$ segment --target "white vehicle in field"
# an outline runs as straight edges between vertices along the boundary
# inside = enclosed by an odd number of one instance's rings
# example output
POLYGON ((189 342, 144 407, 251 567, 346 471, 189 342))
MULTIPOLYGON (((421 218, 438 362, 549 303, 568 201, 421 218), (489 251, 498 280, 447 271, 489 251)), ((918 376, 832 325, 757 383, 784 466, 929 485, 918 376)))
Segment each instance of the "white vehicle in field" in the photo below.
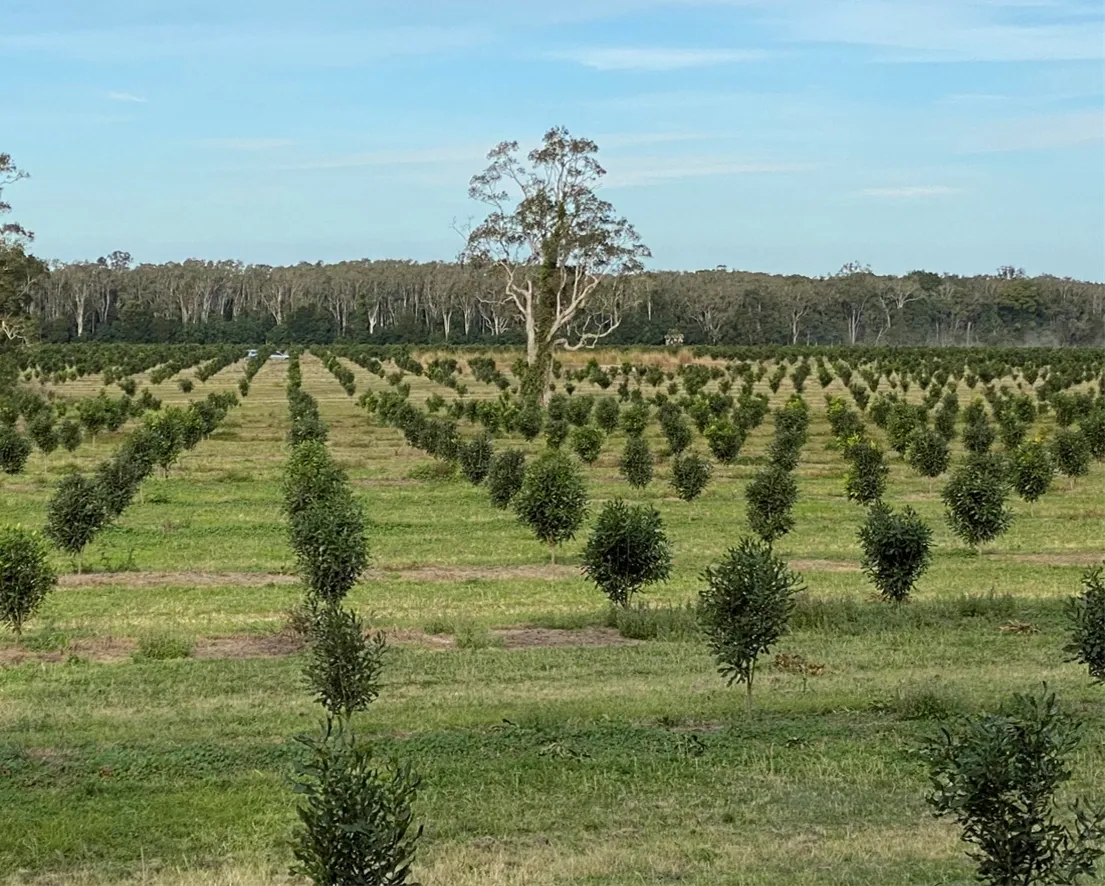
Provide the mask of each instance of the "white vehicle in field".
POLYGON ((288 354, 281 352, 276 352, 271 354, 269 358, 271 360, 285 360, 289 359, 288 354))

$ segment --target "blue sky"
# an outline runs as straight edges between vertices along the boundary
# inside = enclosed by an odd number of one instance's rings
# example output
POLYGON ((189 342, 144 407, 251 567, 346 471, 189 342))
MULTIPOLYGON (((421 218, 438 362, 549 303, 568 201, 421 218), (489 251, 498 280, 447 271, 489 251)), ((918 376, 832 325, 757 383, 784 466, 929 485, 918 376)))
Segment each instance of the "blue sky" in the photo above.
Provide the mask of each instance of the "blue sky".
POLYGON ((467 182, 494 143, 511 138, 531 147, 547 127, 562 124, 597 141, 608 174, 603 194, 635 223, 661 269, 715 266, 821 275, 857 259, 886 274, 919 268, 960 273, 988 273, 1001 264, 1087 279, 1105 279, 1105 171, 1103 97, 1105 14, 1099 0, 568 0, 550 3, 527 0, 175 0, 45 0, 5 6, 0 34, 0 146, 33 176, 6 190, 18 220, 36 231, 36 253, 72 261, 124 248, 142 262, 216 257, 275 263, 353 258, 453 258, 462 244, 453 227, 480 212, 466 197, 467 182))

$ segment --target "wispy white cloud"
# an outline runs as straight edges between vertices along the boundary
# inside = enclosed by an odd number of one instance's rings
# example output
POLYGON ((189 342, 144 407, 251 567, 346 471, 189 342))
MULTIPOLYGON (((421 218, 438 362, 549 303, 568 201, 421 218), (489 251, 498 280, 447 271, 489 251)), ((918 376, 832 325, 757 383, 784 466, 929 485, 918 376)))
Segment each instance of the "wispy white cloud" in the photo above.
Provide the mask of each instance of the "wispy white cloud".
POLYGON ((275 166, 276 170, 318 170, 366 167, 389 167, 419 165, 471 164, 485 160, 488 145, 447 147, 369 152, 304 160, 275 166))
POLYGON ((607 188, 626 188, 684 179, 720 176, 804 173, 816 168, 815 164, 799 163, 780 163, 744 162, 708 157, 642 157, 622 159, 611 165, 610 171, 601 184, 607 188))
POLYGON ((863 196, 879 198, 896 199, 911 199, 953 195, 960 193, 961 189, 945 186, 905 186, 899 187, 865 188, 860 192, 863 196))
POLYGON ((267 151, 291 146, 295 144, 293 140, 285 138, 214 138, 204 140, 204 144, 210 147, 235 151, 267 151))
POLYGON ((550 52, 546 57, 576 63, 596 70, 613 71, 645 70, 660 71, 712 66, 762 60, 773 56, 770 51, 755 49, 670 48, 652 47, 582 47, 573 49, 550 52))
POLYGON ((125 26, 91 29, 0 33, 0 52, 18 55, 70 58, 93 63, 135 63, 180 58, 231 58, 238 62, 276 61, 287 67, 360 67, 403 56, 431 56, 485 43, 495 35, 492 28, 422 26, 418 25, 359 29, 256 26, 228 27, 190 25, 186 26, 125 26))
POLYGON ((1105 139, 1105 113, 1098 111, 1082 111, 1078 112, 1033 115, 989 121, 975 127, 964 137, 961 150, 969 153, 1066 149, 1091 144, 1105 139))
POLYGON ((147 99, 129 92, 112 91, 106 94, 106 98, 113 101, 128 103, 147 103, 147 99))
POLYGON ((1064 2, 1027 4, 1005 0, 824 0, 790 0, 777 11, 777 22, 791 38, 806 42, 838 43, 868 46, 878 51, 878 60, 892 62, 991 62, 1101 60, 1105 55, 1101 34, 1101 8, 1064 2))

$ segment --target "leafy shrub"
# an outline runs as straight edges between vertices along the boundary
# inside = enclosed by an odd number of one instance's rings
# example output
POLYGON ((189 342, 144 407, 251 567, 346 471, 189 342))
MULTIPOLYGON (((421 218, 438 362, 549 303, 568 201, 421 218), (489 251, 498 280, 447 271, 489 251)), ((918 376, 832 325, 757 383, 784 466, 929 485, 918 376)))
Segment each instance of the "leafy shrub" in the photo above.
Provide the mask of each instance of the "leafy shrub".
POLYGON ((775 411, 775 425, 773 439, 768 451, 768 456, 772 463, 786 470, 793 470, 798 464, 801 450, 807 439, 809 420, 809 407, 800 395, 796 394, 791 396, 784 407, 775 411))
POLYGON ((331 603, 341 600, 355 584, 368 562, 368 554, 363 510, 344 486, 339 492, 312 500, 299 510, 289 515, 289 532, 291 545, 296 554, 299 572, 309 591, 321 601, 331 603))
POLYGON ((545 425, 545 432, 547 444, 550 449, 558 450, 566 440, 571 430, 570 426, 565 419, 554 419, 550 418, 545 425))
POLYGON ((1092 457, 1099 461, 1105 460, 1105 406, 1099 397, 1094 407, 1079 421, 1079 427, 1089 446, 1092 457))
POLYGON ((677 408, 661 409, 660 422, 662 432, 668 444, 670 452, 675 456, 681 453, 692 443, 692 432, 689 424, 677 408))
POLYGON ((862 567, 884 599, 899 603, 907 600, 917 580, 925 571, 930 563, 932 530, 910 506, 898 515, 887 505, 876 503, 869 509, 866 520, 859 532, 859 540, 863 552, 862 567))
POLYGON ((774 554, 769 543, 757 539, 743 538, 719 564, 707 567, 705 574, 706 584, 699 597, 700 622, 711 652, 728 684, 745 683, 747 692, 746 701, 750 705, 758 655, 768 651, 787 631, 795 594, 805 589, 799 576, 791 571, 783 560, 774 554))
POLYGON ((946 507, 946 518, 954 534, 977 551, 980 546, 1001 536, 1011 525, 1013 517, 1011 511, 1006 507, 1007 487, 1006 482, 992 466, 980 461, 968 461, 954 472, 942 493, 942 499, 946 507))
POLYGON ((487 475, 494 453, 494 448, 490 437, 487 433, 483 433, 472 440, 458 447, 458 459, 461 470, 469 481, 474 485, 480 485, 487 475))
POLYGON ((1105 840, 1105 810, 1093 810, 1077 803, 1072 807, 1073 827, 1057 815, 1055 790, 1073 776, 1067 757, 1079 746, 1080 725, 1060 710, 1053 693, 1038 697, 1016 695, 995 714, 964 716, 926 743, 923 753, 933 787, 927 799, 938 816, 953 816, 963 829, 962 840, 977 847, 972 856, 978 864, 977 879, 992 886, 1016 884, 1068 884, 1093 875, 1105 840))
POLYGON ((644 432, 647 426, 650 414, 648 405, 644 403, 636 403, 621 411, 620 424, 625 433, 631 437, 640 437, 644 432))
POLYGON ((586 426, 589 422, 596 398, 590 395, 579 395, 570 398, 567 405, 565 417, 569 424, 579 427, 586 426))
POLYGON ((14 428, 6 425, 0 427, 0 467, 6 474, 18 474, 23 471, 32 450, 32 443, 14 428))
POLYGON ((670 574, 672 557, 671 548, 659 512, 649 505, 630 506, 618 498, 604 505, 584 550, 582 568, 584 575, 598 586, 614 605, 627 606, 631 599, 643 586, 667 579, 670 574))
POLYGON ((316 501, 325 501, 341 494, 347 483, 346 474, 333 459, 325 444, 319 441, 308 441, 293 447, 289 457, 285 464, 282 480, 283 511, 290 516, 300 512, 316 501))
POLYGON ((1071 631, 1070 639, 1064 650, 1071 656, 1068 660, 1078 662, 1087 666, 1093 681, 1105 683, 1105 586, 1102 567, 1095 567, 1086 571, 1082 578, 1083 591, 1081 595, 1074 597, 1069 601, 1067 613, 1071 631))
POLYGON ((846 494, 849 499, 865 505, 881 500, 886 488, 889 471, 881 447, 867 436, 851 437, 844 445, 844 455, 850 464, 846 474, 845 483, 846 494))
POLYGON ((1017 450, 1012 460, 1012 484, 1018 495, 1024 500, 1031 503, 1036 501, 1050 489, 1055 472, 1055 466, 1050 450, 1042 440, 1037 439, 1023 443, 1017 450))
POLYGON ((1052 445, 1053 456, 1058 470, 1070 479, 1072 483, 1076 477, 1085 476, 1089 470, 1091 458, 1091 450, 1088 442, 1081 430, 1073 430, 1069 428, 1059 428, 1056 433, 1052 445))
POLYGON ((653 474, 653 457, 647 442, 642 436, 631 436, 627 441, 619 462, 620 473, 629 484, 635 488, 643 488, 651 482, 653 474))
POLYGON ((178 381, 179 389, 185 394, 190 394, 194 388, 194 383, 192 379, 188 378, 183 378, 178 381))
POLYGON ((506 450, 493 457, 485 482, 491 500, 494 506, 500 509, 506 509, 522 485, 525 473, 525 454, 519 450, 506 450))
POLYGON ((620 414, 620 408, 617 400, 612 397, 602 397, 597 402, 594 412, 596 424, 607 434, 611 433, 618 428, 620 414))
POLYGON ((80 554, 84 548, 107 522, 106 508, 98 485, 80 473, 69 473, 61 479, 47 507, 46 536, 60 548, 78 559, 78 572, 81 566, 80 554))
MULTIPOLYGON (((36 447, 43 453, 48 455, 56 449, 59 443, 58 436, 55 429, 53 410, 46 409, 41 411, 27 422, 27 434, 36 447)), ((0 441, 4 432, 0 431, 0 441)))
POLYGON ((320 608, 311 623, 309 651, 304 669, 304 678, 308 689, 331 717, 348 716, 357 711, 366 709, 379 693, 385 643, 382 633, 366 636, 362 620, 357 614, 335 603, 320 608))
POLYGON ((299 822, 292 836, 292 852, 297 862, 292 874, 304 876, 318 886, 342 886, 355 883, 367 886, 403 886, 409 882, 410 867, 422 828, 414 826, 412 804, 420 783, 407 767, 393 764, 384 767, 374 760, 371 747, 357 741, 347 721, 330 721, 321 737, 298 736, 296 740, 306 753, 296 767, 295 789, 301 800, 297 810, 299 822))
POLYGON ((950 449, 947 441, 938 432, 922 427, 915 427, 911 434, 906 454, 907 463, 921 476, 932 479, 947 471, 950 461, 950 449))
POLYGON ((724 464, 730 464, 737 458, 745 440, 745 430, 728 419, 718 419, 709 425, 704 432, 705 437, 711 452, 718 461, 724 464))
POLYGON ((521 487, 513 498, 512 504, 520 520, 531 528, 537 539, 548 546, 554 563, 557 545, 572 539, 586 516, 588 505, 587 492, 580 470, 570 457, 560 452, 548 452, 540 457, 526 469, 521 487))
POLYGON ((680 499, 689 502, 695 500, 702 492, 709 481, 712 471, 711 465, 708 461, 694 452, 676 456, 672 461, 672 469, 671 484, 675 489, 680 499))
POLYGON ((539 404, 531 400, 524 403, 519 412, 515 421, 515 427, 525 440, 532 441, 541 433, 544 423, 544 413, 539 404))
POLYGON ((82 434, 81 425, 77 422, 71 419, 65 419, 57 426, 57 433, 58 441, 62 447, 68 452, 73 452, 79 447, 82 440, 82 434))
POLYGON ((965 449, 969 452, 975 454, 984 454, 989 451, 997 435, 987 418, 983 401, 976 398, 967 408, 964 413, 965 424, 962 433, 962 438, 965 449))
POLYGON ((797 482, 788 471, 772 465, 759 472, 745 488, 747 518, 752 530, 769 544, 790 531, 794 524, 794 518, 789 514, 798 496, 797 482))
POLYGON ((594 426, 587 425, 575 428, 572 432, 571 439, 572 449, 585 464, 592 464, 599 458, 605 437, 602 430, 594 426))
POLYGON ((49 553, 46 545, 38 534, 18 527, 1 527, 0 532, 0 621, 10 626, 17 636, 21 635, 23 625, 36 611, 46 596, 56 585, 57 577, 49 561, 49 553))
POLYGON ((864 429, 863 417, 857 412, 851 409, 843 399, 838 397, 833 397, 828 401, 827 415, 831 430, 836 439, 843 442, 855 436, 861 435, 864 429))

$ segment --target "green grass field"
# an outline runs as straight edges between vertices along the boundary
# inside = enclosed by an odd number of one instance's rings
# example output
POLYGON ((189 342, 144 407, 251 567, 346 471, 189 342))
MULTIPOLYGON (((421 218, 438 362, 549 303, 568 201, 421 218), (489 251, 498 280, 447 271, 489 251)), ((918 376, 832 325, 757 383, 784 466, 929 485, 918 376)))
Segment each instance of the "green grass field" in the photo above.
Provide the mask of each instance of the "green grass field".
MULTIPOLYGON (((701 642, 693 637, 633 642, 609 627, 604 598, 578 575, 579 537, 553 565, 527 530, 462 479, 415 479, 431 458, 406 446, 399 431, 374 424, 313 356, 303 356, 304 388, 317 397, 336 458, 345 466, 370 519, 371 568, 348 601, 393 638, 383 694, 357 724, 381 749, 410 761, 423 780, 416 811, 425 829, 415 873, 426 886, 476 884, 969 884, 974 873, 954 826, 929 816, 917 746, 949 714, 995 707, 1004 696, 1048 684, 1089 724, 1071 790, 1105 799, 1105 693, 1064 657, 1063 599, 1077 591, 1082 569, 1102 559, 1105 469, 1097 462, 1072 491, 1064 478, 1032 509, 1016 500, 1013 528, 976 558, 954 539, 943 520, 939 486, 914 476, 894 453, 888 502, 912 504, 934 528, 935 558, 912 603, 899 610, 876 601, 858 565, 861 509, 843 497, 844 461, 832 450, 819 387, 806 389, 814 418, 800 466, 796 529, 776 544, 809 585, 780 647, 825 665, 825 674, 808 680, 767 667, 757 682, 755 707, 746 713, 740 687, 726 688, 701 642)), ((314 728, 321 715, 300 684, 301 655, 286 628, 289 611, 301 596, 279 506, 288 419, 283 364, 269 362, 257 374, 250 394, 213 436, 185 455, 168 478, 148 479, 135 503, 86 550, 84 575, 59 554, 60 584, 18 642, 0 633, 0 884, 287 884, 295 800, 288 784, 296 733, 314 728), (161 661, 140 653, 167 638, 194 649, 189 657, 161 661)), ((617 432, 587 474, 595 511, 612 496, 651 501, 663 514, 676 553, 672 581, 645 594, 651 605, 688 603, 696 596, 702 571, 747 531, 742 488, 763 461, 771 419, 751 434, 737 465, 718 468, 703 498, 688 505, 673 496, 665 461, 643 494, 621 481, 615 464, 625 437, 617 432)), ((34 454, 24 475, 0 477, 5 520, 41 528, 52 487, 70 465, 88 468, 111 452, 122 435, 106 434, 73 453, 34 454)), ((197 385, 192 397, 236 385, 242 362, 197 385)), ((449 389, 411 376, 414 403, 449 389)), ((385 390, 386 383, 351 364, 360 390, 385 390)), ((152 389, 169 404, 187 400, 172 379, 152 389)), ((62 385, 67 396, 95 394, 98 378, 62 385)), ((495 390, 466 379, 475 397, 495 390)), ((791 393, 786 381, 772 405, 791 393)))

